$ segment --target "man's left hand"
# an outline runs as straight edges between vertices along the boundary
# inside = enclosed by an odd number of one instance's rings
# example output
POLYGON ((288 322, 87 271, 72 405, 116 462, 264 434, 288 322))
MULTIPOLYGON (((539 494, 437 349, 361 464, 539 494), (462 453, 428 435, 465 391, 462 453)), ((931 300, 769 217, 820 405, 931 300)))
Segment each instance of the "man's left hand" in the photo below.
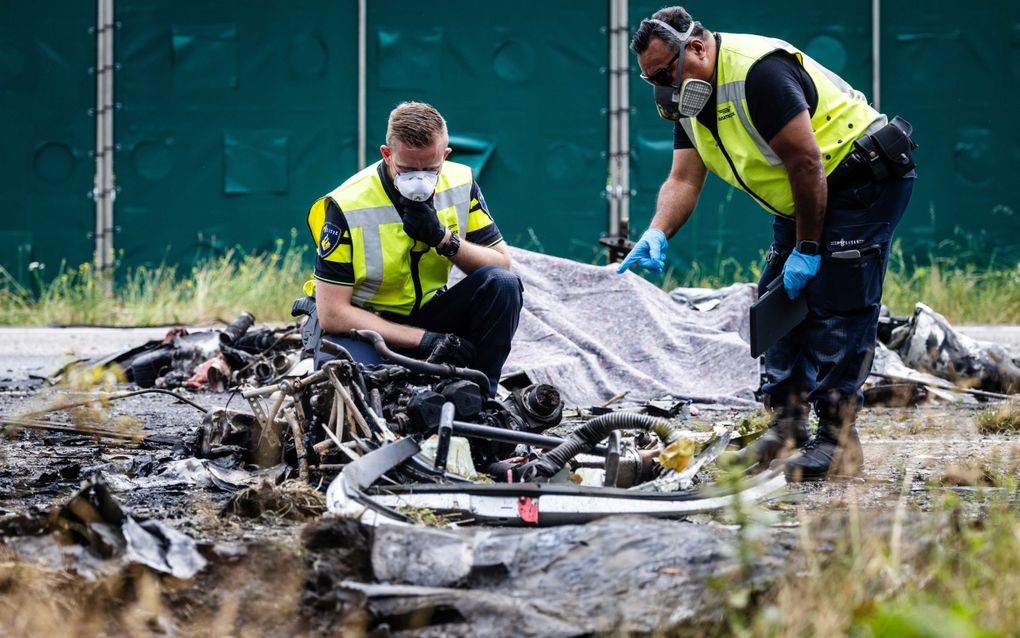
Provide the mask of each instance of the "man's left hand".
POLYGON ((406 234, 413 239, 434 247, 438 246, 446 236, 446 227, 439 221, 436 209, 428 201, 422 202, 417 202, 401 197, 399 204, 403 222, 403 228, 406 234))
POLYGON ((788 258, 783 269, 783 279, 784 287, 788 296, 791 300, 796 299, 802 292, 807 283, 817 274, 820 266, 821 255, 806 255, 794 249, 788 258))

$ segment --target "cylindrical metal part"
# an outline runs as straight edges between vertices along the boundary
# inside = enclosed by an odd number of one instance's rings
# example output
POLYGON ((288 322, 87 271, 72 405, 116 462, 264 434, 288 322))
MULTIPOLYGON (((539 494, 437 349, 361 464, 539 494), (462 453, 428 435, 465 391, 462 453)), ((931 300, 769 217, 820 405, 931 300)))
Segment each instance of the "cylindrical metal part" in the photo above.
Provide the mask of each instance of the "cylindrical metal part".
MULTIPOLYGON (((544 449, 552 449, 562 444, 564 439, 556 437, 494 427, 458 421, 453 421, 454 434, 472 438, 478 438, 509 443, 525 444, 544 449)), ((593 448, 594 453, 604 454, 606 450, 605 445, 598 445, 593 448)))
POLYGON ((220 334, 220 339, 221 343, 229 345, 242 336, 254 325, 255 317, 250 311, 243 311, 238 317, 224 328, 220 334))
POLYGON ((403 366, 413 371, 443 378, 459 377, 473 381, 482 389, 485 396, 489 396, 489 380, 482 372, 473 369, 456 367, 448 364, 434 364, 398 354, 389 349, 382 337, 377 332, 366 330, 353 330, 349 333, 352 338, 371 343, 383 359, 403 366))

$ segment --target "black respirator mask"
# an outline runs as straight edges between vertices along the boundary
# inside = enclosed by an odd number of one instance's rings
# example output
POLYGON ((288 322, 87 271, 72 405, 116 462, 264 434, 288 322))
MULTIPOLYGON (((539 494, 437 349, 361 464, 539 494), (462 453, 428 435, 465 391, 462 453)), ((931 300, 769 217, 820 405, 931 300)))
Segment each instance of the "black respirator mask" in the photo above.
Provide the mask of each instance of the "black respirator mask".
POLYGON ((679 52, 676 76, 676 84, 672 86, 663 86, 653 83, 654 99, 659 113, 662 118, 672 121, 677 121, 682 118, 696 117, 706 105, 712 93, 712 85, 704 80, 689 78, 681 82, 685 48, 696 24, 693 20, 685 33, 681 34, 668 24, 662 21, 653 19, 648 21, 658 24, 670 32, 678 41, 679 52))

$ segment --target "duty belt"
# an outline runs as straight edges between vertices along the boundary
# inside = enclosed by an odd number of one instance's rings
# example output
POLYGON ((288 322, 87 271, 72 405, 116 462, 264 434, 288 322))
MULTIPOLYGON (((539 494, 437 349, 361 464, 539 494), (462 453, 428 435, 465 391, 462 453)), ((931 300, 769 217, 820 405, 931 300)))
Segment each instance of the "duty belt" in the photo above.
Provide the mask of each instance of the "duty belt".
POLYGON ((902 177, 915 167, 911 152, 918 146, 909 138, 913 128, 909 123, 897 116, 884 127, 872 134, 863 136, 853 143, 854 149, 827 177, 829 192, 839 192, 848 188, 872 181, 881 181, 890 177, 902 177))

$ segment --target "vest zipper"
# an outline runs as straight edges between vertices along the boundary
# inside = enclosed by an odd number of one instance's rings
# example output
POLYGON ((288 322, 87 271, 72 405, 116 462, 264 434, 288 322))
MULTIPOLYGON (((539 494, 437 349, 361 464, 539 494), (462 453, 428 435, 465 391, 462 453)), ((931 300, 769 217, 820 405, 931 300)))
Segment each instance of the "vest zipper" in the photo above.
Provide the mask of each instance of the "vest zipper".
POLYGON ((414 252, 413 249, 410 253, 410 267, 415 297, 414 303, 411 311, 411 315, 417 312, 420 308, 423 296, 419 270, 419 263, 422 257, 426 253, 422 252, 414 252))
POLYGON ((784 218, 789 217, 779 211, 747 186, 738 173, 733 162, 721 141, 716 131, 713 136, 720 150, 727 161, 735 178, 744 190, 770 210, 776 214, 784 218))

